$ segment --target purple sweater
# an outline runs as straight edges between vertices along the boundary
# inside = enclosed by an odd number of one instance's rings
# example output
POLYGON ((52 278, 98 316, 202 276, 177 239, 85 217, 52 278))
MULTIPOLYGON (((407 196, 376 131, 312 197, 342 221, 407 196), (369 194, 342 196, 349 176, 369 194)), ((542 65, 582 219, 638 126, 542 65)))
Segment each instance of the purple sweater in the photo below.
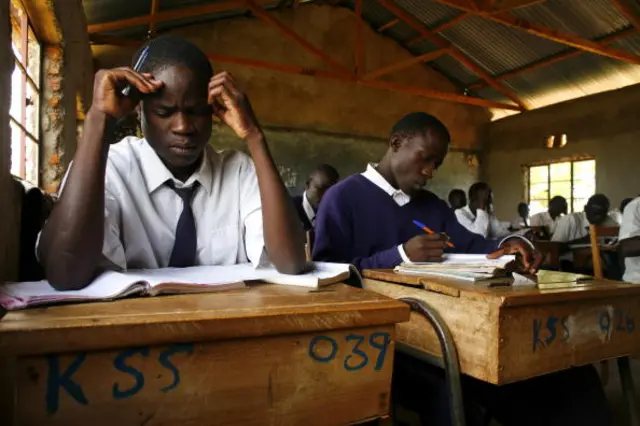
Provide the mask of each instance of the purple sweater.
POLYGON ((446 251, 462 253, 489 253, 497 249, 497 242, 486 239, 469 231, 458 223, 454 213, 445 202, 429 191, 423 191, 413 197, 407 205, 400 206, 385 192, 362 175, 358 174, 349 177, 329 189, 323 198, 316 219, 315 241, 313 249, 313 260, 350 263, 360 269, 383 269, 392 268, 403 262, 397 246, 424 232, 414 224, 412 220, 418 220, 436 232, 447 232, 455 248, 446 251))

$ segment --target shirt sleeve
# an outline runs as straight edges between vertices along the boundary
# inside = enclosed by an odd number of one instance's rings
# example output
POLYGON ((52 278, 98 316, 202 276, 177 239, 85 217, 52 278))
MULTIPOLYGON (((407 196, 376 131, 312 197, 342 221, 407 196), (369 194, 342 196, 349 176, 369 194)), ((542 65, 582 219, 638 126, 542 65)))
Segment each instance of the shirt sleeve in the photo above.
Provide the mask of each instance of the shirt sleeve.
POLYGON ((353 235, 353 216, 344 203, 339 200, 335 193, 330 189, 324 197, 316 217, 316 226, 315 239, 312 256, 314 260, 321 261, 347 263, 353 264, 358 270, 371 269, 391 269, 403 262, 397 244, 369 256, 357 256, 353 235))
POLYGON ((572 232, 571 233, 572 224, 571 217, 568 215, 560 219, 552 236, 551 241, 558 242, 568 242, 571 240, 571 236, 572 232))
POLYGON ((510 234, 511 232, 509 228, 511 224, 508 222, 504 222, 499 220, 493 215, 489 215, 489 229, 490 231, 488 235, 494 238, 501 238, 506 236, 510 234))
POLYGON ((245 251, 247 257, 255 267, 269 263, 264 240, 263 220, 260 194, 258 182, 253 161, 247 157, 245 163, 241 166, 239 174, 240 196, 240 213, 243 226, 243 234, 245 251))
POLYGON ((622 221, 619 233, 619 239, 621 240, 640 236, 640 202, 636 201, 626 207, 622 216, 622 221))
POLYGON ((498 246, 497 242, 488 239, 471 231, 460 222, 461 215, 458 210, 454 214, 449 208, 449 213, 445 215, 444 231, 448 234, 453 245, 454 245, 453 252, 459 253, 480 254, 490 253, 496 250, 498 246))
POLYGON ((476 215, 475 220, 465 215, 462 209, 457 209, 455 214, 459 223, 467 229, 472 232, 480 235, 485 238, 487 238, 489 231, 490 222, 489 221, 489 215, 484 211, 480 209, 476 209, 476 215))

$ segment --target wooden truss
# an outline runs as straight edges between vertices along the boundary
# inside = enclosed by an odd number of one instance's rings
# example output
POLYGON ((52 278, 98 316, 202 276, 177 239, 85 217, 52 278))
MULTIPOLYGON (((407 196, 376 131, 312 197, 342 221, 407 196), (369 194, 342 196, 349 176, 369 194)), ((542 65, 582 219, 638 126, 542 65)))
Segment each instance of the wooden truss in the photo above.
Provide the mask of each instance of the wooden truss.
POLYGON ((524 111, 528 109, 513 91, 503 85, 502 80, 587 52, 605 56, 634 64, 640 64, 640 56, 610 47, 613 42, 640 30, 640 17, 634 14, 626 0, 610 0, 633 25, 599 40, 589 40, 541 26, 517 17, 510 12, 518 8, 540 3, 545 0, 433 0, 461 10, 460 14, 431 28, 427 27, 391 0, 355 0, 355 30, 354 65, 352 69, 332 59, 330 55, 306 40, 267 12, 262 6, 273 0, 234 0, 169 11, 159 11, 159 0, 152 0, 150 14, 122 20, 87 26, 93 43, 121 45, 139 45, 141 41, 107 36, 99 34, 149 24, 149 36, 154 34, 158 23, 201 15, 244 9, 276 29, 284 36, 301 47, 324 64, 324 69, 315 69, 246 58, 227 56, 209 52, 208 56, 215 62, 236 64, 256 68, 334 80, 385 90, 440 100, 484 107, 524 111), (569 50, 497 76, 491 76, 474 61, 454 46, 450 45, 439 33, 457 24, 470 16, 479 16, 568 46, 569 50), (436 46, 436 50, 373 70, 365 70, 364 25, 362 15, 363 1, 376 1, 396 17, 376 29, 381 33, 402 22, 414 29, 419 35, 408 42, 407 47, 427 40, 436 46), (435 60, 444 55, 450 56, 479 77, 480 81, 469 86, 464 94, 453 93, 393 83, 379 79, 384 76, 418 64, 435 60), (513 103, 496 102, 468 95, 468 90, 478 90, 489 85, 513 103))

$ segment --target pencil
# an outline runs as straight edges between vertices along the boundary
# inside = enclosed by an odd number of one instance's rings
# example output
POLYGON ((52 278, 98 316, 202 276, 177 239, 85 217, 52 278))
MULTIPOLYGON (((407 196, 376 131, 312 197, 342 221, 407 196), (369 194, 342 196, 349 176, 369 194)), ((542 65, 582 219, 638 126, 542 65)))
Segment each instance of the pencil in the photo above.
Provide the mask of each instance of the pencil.
MULTIPOLYGON (((418 227, 426 232, 426 233, 430 234, 434 234, 436 233, 422 223, 416 220, 414 220, 413 223, 418 227)), ((446 244, 449 247, 454 248, 454 245, 449 241, 447 241, 446 244)))

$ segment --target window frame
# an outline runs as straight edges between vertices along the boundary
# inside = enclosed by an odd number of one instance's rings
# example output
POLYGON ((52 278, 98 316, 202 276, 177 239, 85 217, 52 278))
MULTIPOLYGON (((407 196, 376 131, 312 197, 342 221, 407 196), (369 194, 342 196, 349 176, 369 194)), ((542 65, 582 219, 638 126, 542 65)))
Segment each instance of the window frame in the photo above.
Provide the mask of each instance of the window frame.
MULTIPOLYGON (((10 6, 9 17, 10 21, 13 16, 13 9, 17 7, 21 8, 20 29, 20 42, 18 47, 22 58, 18 57, 12 48, 10 49, 14 64, 14 73, 17 67, 21 75, 21 89, 19 94, 21 101, 20 109, 18 113, 19 117, 14 117, 9 107, 9 123, 17 127, 20 131, 20 145, 18 177, 27 181, 27 138, 37 147, 37 154, 38 166, 36 172, 36 182, 31 183, 39 186, 41 178, 40 166, 42 153, 41 144, 42 125, 41 120, 42 109, 43 53, 43 44, 38 38, 28 15, 27 10, 22 0, 9 0, 10 6), (31 76, 29 70, 29 36, 30 32, 39 47, 39 54, 37 58, 39 70, 38 75, 40 81, 36 82, 31 76), (37 96, 37 105, 32 105, 36 110, 37 119, 36 134, 32 133, 28 128, 27 120, 28 106, 27 97, 28 85, 37 96)), ((10 41, 13 46, 13 31, 10 41)), ((11 96, 9 102, 11 103, 11 96)))
MULTIPOLYGON (((547 206, 553 196, 551 193, 551 165, 562 163, 570 163, 570 178, 571 194, 570 199, 567 200, 569 209, 569 213, 575 212, 575 204, 576 199, 574 196, 574 167, 575 163, 587 161, 594 161, 594 187, 597 187, 597 175, 596 171, 597 165, 596 158, 591 156, 582 156, 578 157, 565 158, 549 161, 544 161, 528 164, 523 166, 525 182, 525 198, 530 205, 532 200, 531 195, 531 168, 545 166, 547 167, 547 206)), ((542 199, 533 199, 537 201, 542 199)))

